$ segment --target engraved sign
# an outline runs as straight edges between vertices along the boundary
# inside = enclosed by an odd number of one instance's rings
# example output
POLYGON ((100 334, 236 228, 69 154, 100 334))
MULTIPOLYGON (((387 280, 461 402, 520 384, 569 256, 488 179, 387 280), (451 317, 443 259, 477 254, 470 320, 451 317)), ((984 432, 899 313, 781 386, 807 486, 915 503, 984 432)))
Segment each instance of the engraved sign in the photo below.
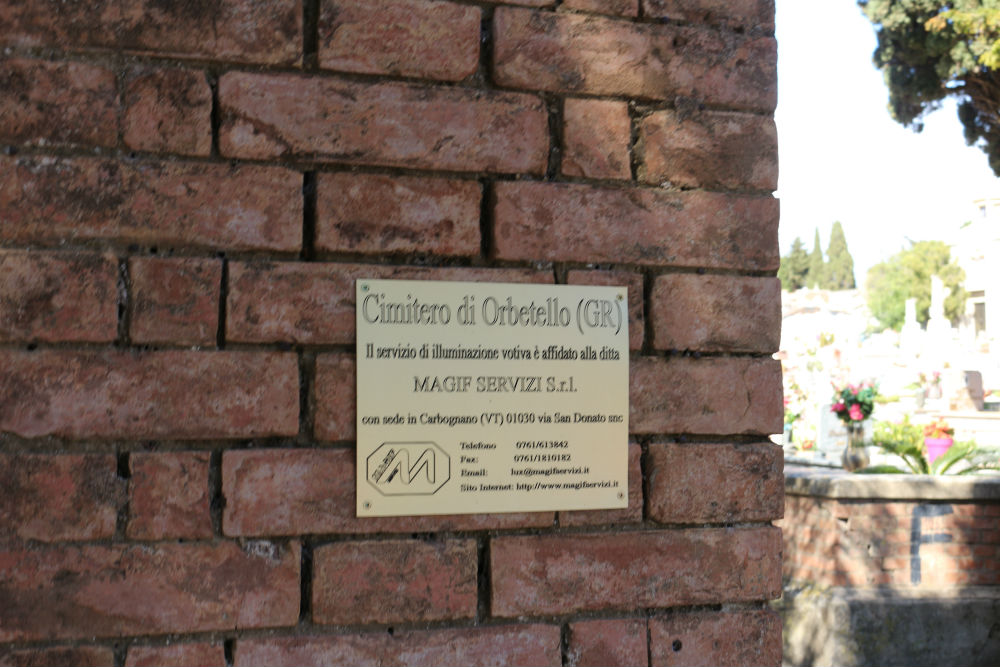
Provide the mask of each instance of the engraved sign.
POLYGON ((357 513, 358 517, 624 508, 628 501, 628 316, 626 287, 379 280, 357 281, 357 513))

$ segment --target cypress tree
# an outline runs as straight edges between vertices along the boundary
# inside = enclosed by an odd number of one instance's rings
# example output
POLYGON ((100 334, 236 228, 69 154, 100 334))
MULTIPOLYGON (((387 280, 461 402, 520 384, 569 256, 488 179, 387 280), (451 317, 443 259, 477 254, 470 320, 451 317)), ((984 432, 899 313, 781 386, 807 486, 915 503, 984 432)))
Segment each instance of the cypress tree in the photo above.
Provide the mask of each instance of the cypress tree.
POLYGON ((821 284, 824 288, 833 290, 854 289, 856 285, 854 275, 854 266, 853 259, 848 249, 846 240, 841 223, 837 220, 832 227, 827 253, 827 263, 824 278, 821 284))
POLYGON ((824 281, 825 267, 824 258, 820 243, 820 238, 818 230, 816 228, 814 238, 814 246, 812 252, 809 257, 809 262, 806 280, 806 286, 811 288, 824 286, 824 281))
POLYGON ((809 265, 809 255, 805 249, 804 244, 800 238, 796 237, 793 242, 789 254, 781 258, 778 276, 781 281, 783 290, 794 291, 805 286, 809 265))

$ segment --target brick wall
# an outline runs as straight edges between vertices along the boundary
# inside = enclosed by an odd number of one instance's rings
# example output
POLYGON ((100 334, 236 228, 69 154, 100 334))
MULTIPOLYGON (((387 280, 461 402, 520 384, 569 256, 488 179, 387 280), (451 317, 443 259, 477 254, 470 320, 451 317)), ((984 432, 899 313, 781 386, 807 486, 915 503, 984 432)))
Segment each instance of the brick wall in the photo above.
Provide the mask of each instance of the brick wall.
POLYGON ((208 2, 0 0, 0 436, 0 664, 142 665, 147 664, 779 664, 781 623, 765 604, 780 593, 782 460, 765 435, 781 430, 780 367, 774 359, 780 324, 777 231, 773 0, 509 0, 338 0, 208 2), (631 327, 630 502, 627 510, 361 519, 354 517, 354 281, 360 277, 629 285, 631 327))
POLYGON ((904 478, 880 480, 867 489, 853 488, 872 480, 843 479, 792 468, 785 503, 785 518, 781 521, 784 543, 783 577, 789 582, 853 588, 886 588, 910 590, 956 589, 977 586, 1000 586, 1000 481, 993 478, 924 479, 919 487, 904 478))

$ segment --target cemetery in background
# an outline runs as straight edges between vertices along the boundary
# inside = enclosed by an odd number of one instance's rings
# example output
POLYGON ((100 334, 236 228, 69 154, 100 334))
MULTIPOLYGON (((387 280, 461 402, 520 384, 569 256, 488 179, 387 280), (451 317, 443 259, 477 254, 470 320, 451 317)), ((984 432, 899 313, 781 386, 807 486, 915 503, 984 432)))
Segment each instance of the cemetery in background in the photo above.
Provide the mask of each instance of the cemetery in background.
MULTIPOLYGON (((1000 663, 1000 605, 1000 475, 993 473, 933 475, 853 474, 843 469, 842 457, 848 444, 847 427, 832 409, 835 388, 874 382, 879 393, 871 418, 863 420, 865 441, 870 445, 878 423, 908 421, 921 427, 942 420, 953 429, 955 443, 975 440, 979 459, 996 462, 1000 455, 1000 304, 993 305, 988 267, 997 260, 997 240, 985 243, 965 232, 951 252, 966 265, 967 315, 954 325, 943 316, 946 290, 939 279, 933 282, 929 322, 918 324, 914 299, 908 302, 903 330, 877 332, 862 290, 802 289, 782 294, 782 338, 778 358, 782 361, 785 396, 785 433, 775 437, 785 448, 785 513, 783 521, 783 598, 777 605, 784 619, 784 660, 787 665, 990 664, 1000 663)), ((906 467, 900 458, 869 445, 870 464, 906 467)), ((966 224, 965 230, 996 236, 985 224, 966 224)), ((960 460, 948 473, 960 473, 969 463, 960 460)), ((984 220, 996 201, 984 200, 984 220)))

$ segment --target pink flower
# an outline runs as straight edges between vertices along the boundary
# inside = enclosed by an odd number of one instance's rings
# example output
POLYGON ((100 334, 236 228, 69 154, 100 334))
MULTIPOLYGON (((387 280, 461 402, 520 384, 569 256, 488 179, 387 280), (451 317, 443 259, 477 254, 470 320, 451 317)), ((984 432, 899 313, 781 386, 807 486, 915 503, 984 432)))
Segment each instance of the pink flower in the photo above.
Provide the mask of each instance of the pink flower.
POLYGON ((852 420, 858 421, 862 421, 864 418, 862 410, 859 404, 853 404, 849 410, 849 415, 852 420))
POLYGON ((838 413, 844 411, 845 407, 845 406, 842 402, 838 402, 831 407, 831 411, 838 413))

